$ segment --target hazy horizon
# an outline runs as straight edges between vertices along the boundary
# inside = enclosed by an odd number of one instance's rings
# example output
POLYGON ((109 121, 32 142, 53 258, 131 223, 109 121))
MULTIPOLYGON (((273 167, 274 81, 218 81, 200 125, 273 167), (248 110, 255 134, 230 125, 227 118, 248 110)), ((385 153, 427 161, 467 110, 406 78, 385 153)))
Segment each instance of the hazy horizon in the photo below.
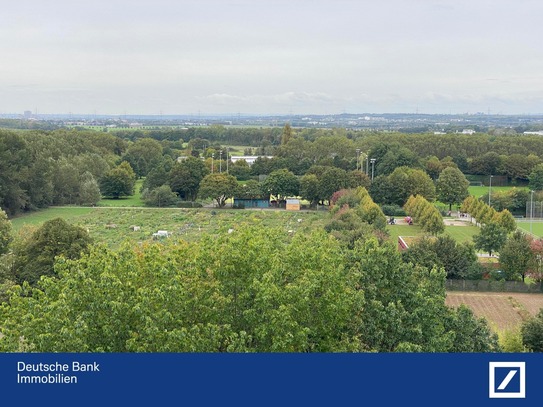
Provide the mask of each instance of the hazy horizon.
POLYGON ((387 0, 380 2, 345 0, 246 0, 228 1, 210 0, 96 1, 92 2, 19 0, 5 5, 0 16, 0 50, 4 61, 0 69, 0 114, 17 113, 29 110, 44 114, 149 115, 230 115, 234 114, 261 115, 368 113, 406 113, 457 114, 482 112, 486 114, 537 114, 543 112, 543 47, 540 40, 543 33, 539 19, 543 12, 543 3, 537 1, 387 0))

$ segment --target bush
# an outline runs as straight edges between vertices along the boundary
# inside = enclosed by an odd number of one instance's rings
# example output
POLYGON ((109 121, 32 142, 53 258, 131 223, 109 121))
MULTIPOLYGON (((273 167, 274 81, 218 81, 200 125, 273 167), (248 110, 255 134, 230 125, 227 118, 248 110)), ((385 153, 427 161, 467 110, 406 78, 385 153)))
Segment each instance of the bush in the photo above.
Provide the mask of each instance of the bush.
POLYGON ((386 216, 404 217, 407 215, 406 214, 405 210, 398 205, 394 204, 390 204, 388 205, 383 205, 381 208, 383 212, 386 216))
POLYGON ((180 208, 200 208, 204 206, 202 204, 198 202, 186 201, 180 201, 177 206, 180 208))

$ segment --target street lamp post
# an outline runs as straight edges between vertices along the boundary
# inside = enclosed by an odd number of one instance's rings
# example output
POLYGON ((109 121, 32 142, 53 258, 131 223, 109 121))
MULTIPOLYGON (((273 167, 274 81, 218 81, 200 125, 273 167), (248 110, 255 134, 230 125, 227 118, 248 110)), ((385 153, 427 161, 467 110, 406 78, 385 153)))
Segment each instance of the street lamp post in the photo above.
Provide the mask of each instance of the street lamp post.
POLYGON ((220 161, 220 173, 222 173, 222 150, 219 151, 220 161))
POLYGON ((359 166, 360 160, 360 151, 361 151, 360 149, 356 149, 356 169, 357 171, 359 166))
POLYGON ((533 190, 531 190, 530 193, 531 193, 530 206, 530 233, 532 233, 533 213, 533 195, 535 191, 533 190))
POLYGON ((214 154, 213 152, 211 156, 212 160, 212 164, 211 168, 213 174, 214 171, 214 154))
POLYGON ((370 159, 372 166, 371 180, 373 181, 374 177, 374 165, 376 160, 377 159, 373 158, 371 159, 370 159))
POLYGON ((229 147, 227 147, 226 150, 226 171, 228 175, 229 172, 229 155, 228 157, 229 151, 229 147))
POLYGON ((490 207, 491 203, 491 191, 492 181, 493 175, 490 175, 489 178, 489 189, 488 204, 490 207))
POLYGON ((366 175, 369 175, 369 153, 370 152, 366 153, 366 175))

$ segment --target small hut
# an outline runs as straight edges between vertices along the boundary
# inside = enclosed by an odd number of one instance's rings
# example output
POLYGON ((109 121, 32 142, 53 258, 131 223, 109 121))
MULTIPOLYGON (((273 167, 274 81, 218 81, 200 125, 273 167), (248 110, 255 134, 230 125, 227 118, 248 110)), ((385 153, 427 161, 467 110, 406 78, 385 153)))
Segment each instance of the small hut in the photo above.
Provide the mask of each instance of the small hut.
POLYGON ((301 209, 300 204, 300 200, 298 199, 287 199, 286 202, 286 210, 293 211, 298 211, 301 209))

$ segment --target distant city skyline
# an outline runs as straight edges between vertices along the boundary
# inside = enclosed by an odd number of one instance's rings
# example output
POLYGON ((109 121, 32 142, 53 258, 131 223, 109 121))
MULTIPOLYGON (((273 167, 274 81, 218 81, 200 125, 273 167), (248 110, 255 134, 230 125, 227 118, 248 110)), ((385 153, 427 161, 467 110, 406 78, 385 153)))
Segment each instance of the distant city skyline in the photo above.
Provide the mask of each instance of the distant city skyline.
POLYGON ((31 112, 117 115, 240 114, 258 115, 269 114, 409 113, 452 114, 481 112, 487 114, 543 114, 543 29, 539 21, 543 13, 543 3, 535 0, 384 0, 379 2, 358 0, 108 0, 96 0, 92 2, 21 0, 5 4, 0 15, 0 114, 31 112))

